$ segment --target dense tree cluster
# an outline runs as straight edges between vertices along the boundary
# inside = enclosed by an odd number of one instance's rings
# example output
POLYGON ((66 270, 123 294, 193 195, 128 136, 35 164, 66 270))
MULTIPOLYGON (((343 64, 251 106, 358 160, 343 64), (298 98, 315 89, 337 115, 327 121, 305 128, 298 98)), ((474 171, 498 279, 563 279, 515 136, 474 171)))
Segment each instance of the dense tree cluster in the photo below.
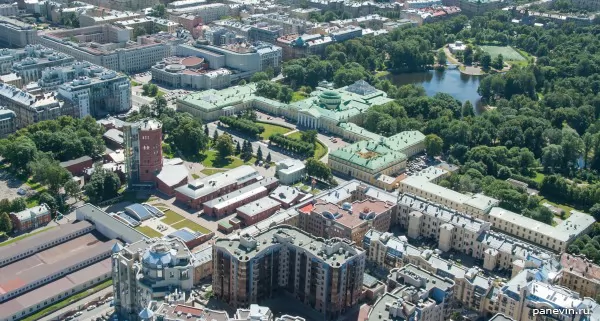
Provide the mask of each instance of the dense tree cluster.
POLYGON ((262 80, 257 82, 255 94, 264 97, 281 101, 282 102, 287 103, 291 102, 293 95, 293 90, 289 86, 280 84, 281 83, 266 81, 268 80, 262 80))
POLYGON ((132 112, 126 121, 137 121, 146 118, 156 118, 162 122, 162 126, 164 141, 174 149, 180 151, 185 156, 197 155, 200 151, 207 150, 209 139, 206 133, 207 127, 203 127, 201 121, 188 113, 178 113, 174 110, 167 107, 167 101, 163 96, 155 98, 151 105, 142 105, 139 112, 132 112))
POLYGON ((264 126, 263 126, 245 118, 237 117, 226 116, 222 116, 218 118, 220 122, 235 130, 245 133, 251 136, 256 136, 264 132, 265 130, 264 126))
POLYGON ((331 181, 332 177, 331 169, 325 164, 311 157, 307 159, 305 163, 306 173, 310 176, 318 178, 325 181, 331 181))
POLYGON ((568 248, 568 252, 574 254, 579 254, 584 255, 595 263, 600 265, 600 223, 596 222, 594 225, 592 230, 588 235, 584 235, 577 238, 568 248))
POLYGON ((315 147, 314 143, 312 143, 296 139, 291 138, 278 133, 270 136, 269 139, 269 144, 274 144, 282 148, 307 157, 311 157, 314 155, 315 147))
POLYGON ((121 185, 120 179, 115 172, 105 169, 100 166, 96 166, 93 173, 90 178, 89 182, 84 186, 84 190, 91 203, 97 203, 114 198, 118 195, 118 191, 121 185))

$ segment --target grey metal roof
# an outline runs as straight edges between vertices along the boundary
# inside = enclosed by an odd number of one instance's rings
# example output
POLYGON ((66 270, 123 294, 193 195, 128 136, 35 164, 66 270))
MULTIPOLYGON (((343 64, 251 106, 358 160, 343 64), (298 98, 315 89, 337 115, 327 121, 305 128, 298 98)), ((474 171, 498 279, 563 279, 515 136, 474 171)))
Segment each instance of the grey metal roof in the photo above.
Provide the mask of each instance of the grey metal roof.
POLYGON ((89 156, 86 155, 72 160, 62 162, 59 164, 63 167, 66 167, 77 164, 82 163, 93 159, 89 156))

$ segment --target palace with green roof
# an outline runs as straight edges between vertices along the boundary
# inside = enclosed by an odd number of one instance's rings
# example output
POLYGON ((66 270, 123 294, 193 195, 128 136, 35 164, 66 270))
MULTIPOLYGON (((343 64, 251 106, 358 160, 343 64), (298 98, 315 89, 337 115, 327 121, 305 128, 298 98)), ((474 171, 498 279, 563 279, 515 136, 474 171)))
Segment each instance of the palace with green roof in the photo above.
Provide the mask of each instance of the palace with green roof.
POLYGON ((384 92, 373 87, 362 79, 351 85, 335 89, 327 89, 319 87, 306 99, 288 104, 255 95, 255 83, 218 90, 213 89, 190 94, 177 100, 177 109, 201 118, 205 121, 213 121, 222 116, 230 116, 249 108, 257 109, 276 116, 282 116, 297 123, 301 127, 326 131, 342 137, 348 141, 358 142, 332 152, 329 156, 329 165, 334 171, 348 175, 385 189, 391 188, 396 182, 395 174, 401 173, 405 168, 407 159, 424 150, 424 135, 417 131, 407 131, 387 138, 367 130, 361 127, 363 115, 373 106, 382 105, 392 101, 384 92))
POLYGON ((287 104, 253 94, 256 89, 255 83, 218 90, 213 89, 190 94, 181 98, 177 99, 177 109, 201 118, 205 121, 212 121, 217 119, 221 116, 233 115, 248 108, 254 108, 278 116, 283 116, 296 122, 303 127, 327 131, 336 134, 353 141, 368 138, 373 134, 351 123, 360 123, 360 115, 365 113, 370 107, 387 103, 392 101, 384 92, 376 89, 361 79, 352 85, 332 90, 328 90, 319 87, 311 93, 311 96, 301 101, 287 104), (357 133, 363 131, 364 135, 357 133))
POLYGON ((330 153, 328 159, 328 164, 332 171, 341 173, 358 179, 384 189, 390 189, 397 182, 393 175, 397 174, 405 169, 407 159, 425 150, 425 137, 420 131, 405 131, 389 137, 385 137, 381 136, 377 139, 366 141, 361 141, 344 147, 330 153))

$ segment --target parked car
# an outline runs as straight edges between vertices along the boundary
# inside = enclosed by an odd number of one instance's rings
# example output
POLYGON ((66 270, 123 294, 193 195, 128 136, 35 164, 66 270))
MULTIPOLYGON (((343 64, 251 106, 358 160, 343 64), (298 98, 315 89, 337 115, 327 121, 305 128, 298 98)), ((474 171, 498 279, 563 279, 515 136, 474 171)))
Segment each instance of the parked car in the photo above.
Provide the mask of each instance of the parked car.
POLYGON ((96 307, 96 305, 91 305, 87 307, 87 311, 90 311, 95 309, 96 307))

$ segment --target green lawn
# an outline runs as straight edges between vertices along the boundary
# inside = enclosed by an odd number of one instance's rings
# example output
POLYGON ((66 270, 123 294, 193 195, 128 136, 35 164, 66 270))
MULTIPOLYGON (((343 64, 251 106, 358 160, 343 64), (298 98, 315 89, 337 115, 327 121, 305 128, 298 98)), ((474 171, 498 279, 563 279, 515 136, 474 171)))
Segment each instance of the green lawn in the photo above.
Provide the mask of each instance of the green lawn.
POLYGON ((534 179, 533 177, 533 180, 541 184, 545 176, 545 174, 538 172, 536 172, 536 175, 534 179))
POLYGON ((135 229, 142 233, 151 238, 158 237, 162 237, 163 235, 157 231, 150 227, 146 226, 139 226, 135 228, 135 229))
POLYGON ((566 212, 566 217, 567 219, 570 215, 570 213, 574 208, 567 205, 561 204, 556 203, 549 200, 545 198, 543 198, 540 202, 540 204, 547 203, 559 208, 566 212))
POLYGON ((38 182, 33 182, 30 178, 25 184, 35 191, 39 193, 39 192, 43 192, 45 189, 45 187, 38 182))
POLYGON ((180 229, 186 227, 194 231, 203 233, 204 234, 208 234, 212 231, 190 220, 185 219, 185 220, 175 224, 174 224, 170 226, 176 229, 180 229))
POLYGON ((38 193, 34 195, 26 198, 26 200, 27 208, 31 208, 39 205, 39 198, 40 194, 38 193))
POLYGON ((301 140, 302 139, 302 135, 301 131, 296 131, 298 132, 295 132, 286 136, 287 137, 291 139, 301 140))
POLYGON ((231 156, 224 159, 219 156, 217 151, 213 150, 209 150, 203 153, 205 154, 200 156, 201 162, 205 167, 216 168, 235 168, 240 166, 244 164, 242 160, 236 157, 231 156))
POLYGON ((201 177, 199 175, 194 173, 193 175, 192 173, 192 177, 195 179, 197 179, 201 177))
POLYGON ((320 159, 327 153, 327 147, 320 142, 318 140, 315 145, 315 156, 314 154, 315 159, 319 160, 320 159))
POLYGON ((269 139, 270 136, 277 133, 282 134, 283 134, 287 133, 291 131, 291 129, 286 127, 281 126, 267 123, 259 122, 256 123, 259 124, 265 128, 264 132, 259 135, 263 139, 269 139))
POLYGON ((52 228, 54 227, 48 227, 40 230, 23 235, 16 237, 0 243, 0 247, 8 245, 18 241, 26 238, 43 232, 52 228))
POLYGON ((294 102, 300 101, 305 99, 309 96, 307 94, 301 91, 295 91, 293 94, 291 102, 293 103, 294 102))
POLYGON ((479 46, 483 51, 489 53, 493 60, 500 54, 502 54, 504 61, 512 61, 514 62, 519 61, 527 61, 527 59, 521 55, 518 51, 509 46, 479 46))
POLYGON ((223 169, 210 168, 206 168, 200 171, 202 172, 202 173, 208 176, 208 175, 212 175, 218 173, 226 171, 223 169))
POLYGON ((56 303, 43 309, 32 315, 21 320, 23 321, 33 321, 38 320, 44 316, 71 304, 76 301, 80 300, 112 285, 112 278, 101 283, 90 289, 78 293, 68 297, 63 300, 56 303))
POLYGON ((164 210, 165 216, 162 220, 163 223, 170 225, 174 223, 178 222, 185 219, 184 217, 177 213, 171 210, 166 210, 165 212, 164 210))

